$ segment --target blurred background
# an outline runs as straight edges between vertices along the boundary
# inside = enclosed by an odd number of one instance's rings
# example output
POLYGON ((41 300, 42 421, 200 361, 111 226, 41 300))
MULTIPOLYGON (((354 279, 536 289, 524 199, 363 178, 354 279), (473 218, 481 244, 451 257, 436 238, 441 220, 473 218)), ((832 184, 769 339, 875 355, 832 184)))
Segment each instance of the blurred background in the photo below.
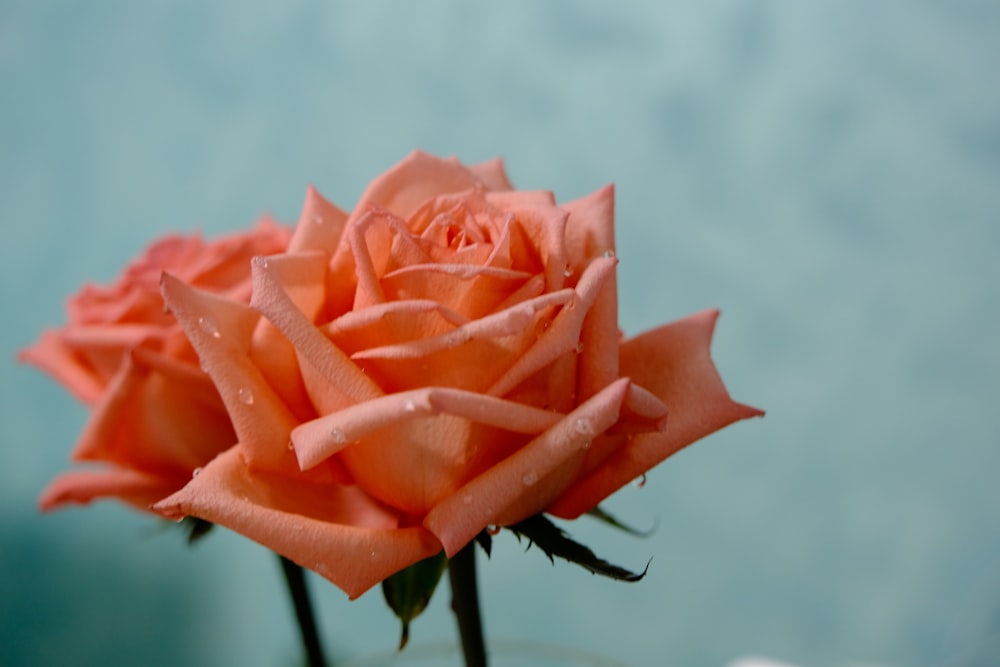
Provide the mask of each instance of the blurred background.
MULTIPOLYGON (((808 666, 975 667, 1000 664, 1000 458, 998 310, 1000 227, 1000 4, 987 0, 907 1, 509 2, 168 2, 3 0, 0 4, 0 247, 3 370, 0 379, 0 665, 292 665, 298 639, 276 561, 264 548, 221 530, 191 549, 179 533, 111 502, 40 516, 34 498, 61 470, 87 414, 50 379, 13 359, 46 326, 64 322, 63 301, 86 281, 107 282, 155 236, 176 230, 216 234, 247 227, 263 212, 294 222, 309 183, 349 210, 369 180, 417 147, 472 163, 501 154, 517 187, 551 189, 564 201, 616 182, 622 326, 629 335, 709 306, 723 309, 713 352, 734 398, 768 409, 767 418, 737 425, 680 454, 608 503, 608 510, 656 534, 640 540, 582 519, 567 528, 611 561, 639 569, 653 556, 648 576, 637 585, 604 581, 501 536, 480 573, 490 636, 549 641, 615 657, 631 665, 721 666, 750 654, 808 666)), ((336 656, 362 656, 394 647, 399 629, 376 589, 355 602, 313 577, 324 638, 336 656)), ((445 585, 412 629, 413 643, 450 639, 455 633, 445 585)))

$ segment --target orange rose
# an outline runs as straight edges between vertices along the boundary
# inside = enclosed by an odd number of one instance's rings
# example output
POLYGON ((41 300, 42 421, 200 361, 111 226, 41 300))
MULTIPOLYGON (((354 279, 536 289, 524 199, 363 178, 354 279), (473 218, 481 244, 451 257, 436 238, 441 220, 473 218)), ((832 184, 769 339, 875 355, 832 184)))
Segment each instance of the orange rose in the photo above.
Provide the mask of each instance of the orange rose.
POLYGON ((324 576, 353 597, 406 566, 443 550, 451 557, 487 526, 511 525, 543 511, 565 518, 576 517, 684 446, 736 420, 761 414, 729 398, 708 354, 716 312, 705 312, 623 342, 618 331, 612 187, 560 206, 549 192, 513 191, 499 160, 473 167, 416 152, 371 183, 349 216, 310 191, 288 252, 254 259, 251 305, 193 288, 177 277, 164 275, 163 293, 219 389, 239 437, 239 445, 219 456, 177 493, 155 505, 167 517, 191 515, 230 527, 324 576), (216 323, 218 336, 204 331, 203 321, 216 323))
MULTIPOLYGON (((141 509, 181 488, 198 468, 235 443, 235 435, 224 405, 209 377, 199 367, 198 358, 174 317, 166 312, 159 290, 160 274, 167 269, 194 285, 238 301, 250 301, 250 257, 284 251, 291 231, 264 220, 254 230, 205 243, 200 237, 169 236, 156 242, 110 286, 88 286, 68 301, 68 325, 58 330, 46 330, 36 344, 22 351, 18 358, 42 368, 94 410, 90 420, 72 455, 73 461, 105 463, 105 470, 72 472, 59 477, 44 491, 39 504, 47 511, 71 502, 86 503, 97 498, 114 497, 141 509)), ((211 322, 202 320, 201 326, 211 333, 211 322)))

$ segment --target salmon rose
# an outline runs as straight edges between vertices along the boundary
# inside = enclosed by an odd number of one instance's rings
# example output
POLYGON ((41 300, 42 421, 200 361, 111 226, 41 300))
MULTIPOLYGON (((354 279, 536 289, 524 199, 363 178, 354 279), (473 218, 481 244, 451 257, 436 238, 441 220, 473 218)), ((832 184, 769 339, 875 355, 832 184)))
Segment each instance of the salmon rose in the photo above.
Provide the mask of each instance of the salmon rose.
POLYGON ((68 322, 63 328, 44 331, 38 342, 20 353, 19 358, 46 371, 94 411, 72 455, 73 461, 101 463, 101 469, 74 471, 57 478, 42 494, 39 503, 46 511, 71 503, 86 503, 99 498, 116 498, 142 510, 184 486, 195 470, 235 443, 235 435, 227 413, 210 378, 199 367, 198 358, 175 318, 166 312, 159 288, 161 272, 168 269, 197 287, 237 301, 249 302, 251 281, 250 258, 283 251, 292 231, 264 219, 251 231, 206 242, 198 236, 170 236, 157 241, 110 286, 87 286, 68 301, 68 322))
POLYGON ((705 312, 623 342, 618 329, 612 187, 559 206, 549 191, 514 191, 499 160, 474 166, 415 152, 371 183, 349 216, 311 190, 287 251, 254 259, 251 305, 188 285, 181 276, 164 275, 162 291, 221 393, 240 443, 211 462, 179 492, 155 505, 166 517, 194 516, 226 526, 323 575, 353 598, 404 567, 443 551, 451 557, 488 526, 512 525, 541 512, 573 519, 684 446, 735 421, 761 413, 729 398, 708 354, 716 313, 705 312))

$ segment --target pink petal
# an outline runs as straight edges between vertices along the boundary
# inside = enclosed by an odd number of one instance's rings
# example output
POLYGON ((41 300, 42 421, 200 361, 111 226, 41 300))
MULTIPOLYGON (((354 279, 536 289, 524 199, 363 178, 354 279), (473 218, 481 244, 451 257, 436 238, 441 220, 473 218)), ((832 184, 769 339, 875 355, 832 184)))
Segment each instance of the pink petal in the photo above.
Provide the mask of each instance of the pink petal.
POLYGON ((579 199, 559 205, 570 213, 566 231, 566 242, 568 255, 576 273, 593 259, 615 252, 614 214, 614 185, 608 185, 579 199))
POLYGON ((197 352, 203 366, 212 378, 222 398, 239 440, 249 451, 256 464, 297 468, 287 448, 288 436, 294 419, 248 356, 251 339, 260 316, 242 304, 226 300, 213 294, 193 289, 165 272, 162 279, 161 288, 165 301, 176 316, 197 352))
POLYGON ((396 165, 371 182, 362 195, 351 217, 359 218, 371 203, 405 219, 421 204, 430 198, 447 193, 472 189, 476 184, 477 176, 453 158, 445 160, 417 150, 413 152, 396 165))
POLYGON ((334 411, 351 403, 372 398, 381 395, 381 390, 299 310, 270 269, 268 262, 255 261, 253 265, 253 295, 251 306, 270 320, 292 342, 302 359, 309 363, 302 368, 305 375, 311 370, 315 378, 306 377, 306 385, 314 402, 321 413, 334 411))
POLYGON ((738 420, 763 415, 762 411, 732 401, 710 357, 709 347, 718 311, 705 311, 648 332, 623 343, 621 350, 621 372, 660 398, 671 410, 664 432, 637 435, 616 451, 595 470, 575 484, 546 511, 561 517, 574 518, 591 509, 615 491, 646 472, 684 447, 738 420))
POLYGON ((292 431, 291 438, 301 467, 305 470, 377 430, 418 419, 446 414, 516 433, 540 433, 561 419, 562 415, 545 410, 482 395, 477 393, 445 388, 432 387, 393 394, 361 403, 298 426, 292 431))
POLYGON ((469 171, 490 190, 513 190, 514 188, 508 178, 502 158, 498 157, 488 161, 468 166, 469 171))
POLYGON ((443 544, 448 555, 452 556, 489 524, 509 525, 541 511, 559 495, 568 481, 565 466, 581 460, 591 439, 605 431, 616 422, 629 385, 627 378, 612 384, 583 404, 533 441, 463 486, 431 510, 423 523, 443 544))
POLYGON ((292 253, 311 250, 320 250, 329 256, 334 252, 340 240, 348 217, 346 213, 325 199, 311 184, 307 190, 305 202, 294 233, 288 245, 287 252, 292 253))
POLYGON ((98 499, 115 498, 142 511, 148 511, 150 505, 174 492, 184 484, 188 477, 169 478, 126 469, 112 469, 107 471, 80 471, 68 473, 58 477, 44 489, 38 501, 40 509, 46 512, 61 508, 69 504, 87 504, 98 499))
POLYGON ((551 326, 532 348, 526 351, 504 375, 490 387, 487 393, 494 396, 502 396, 514 389, 517 385, 561 356, 575 349, 580 339, 580 332, 585 318, 605 282, 614 275, 616 260, 611 258, 601 258, 593 261, 587 268, 576 287, 576 298, 564 307, 554 319, 551 326))
POLYGON ((400 528, 398 519, 369 498, 357 487, 332 484, 313 484, 298 478, 253 471, 242 460, 241 448, 236 447, 221 455, 208 465, 180 491, 155 505, 154 510, 170 518, 195 516, 231 529, 323 576, 354 598, 401 569, 440 551, 442 545, 420 526, 400 528))

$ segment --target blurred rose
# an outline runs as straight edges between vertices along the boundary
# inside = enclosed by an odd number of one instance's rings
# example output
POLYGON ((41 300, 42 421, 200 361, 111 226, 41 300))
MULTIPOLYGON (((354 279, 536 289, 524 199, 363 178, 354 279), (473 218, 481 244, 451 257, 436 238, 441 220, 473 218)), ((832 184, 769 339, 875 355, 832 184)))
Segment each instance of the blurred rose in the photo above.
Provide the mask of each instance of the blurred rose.
POLYGON ((499 160, 473 167, 416 152, 371 183, 352 214, 345 214, 311 190, 287 252, 254 260, 251 305, 193 288, 180 276, 164 276, 163 293, 219 389, 237 431, 240 444, 214 460, 181 491, 155 506, 168 517, 191 515, 230 527, 330 579, 353 597, 397 571, 442 549, 452 556, 488 525, 509 525, 541 512, 575 518, 685 445, 736 420, 761 413, 730 400, 708 355, 715 313, 705 312, 622 343, 618 328, 612 187, 560 206, 549 192, 513 191, 499 160))
MULTIPOLYGON (((87 503, 97 498, 113 497, 142 509, 182 487, 197 469, 236 441, 228 415, 210 378, 199 367, 198 358, 173 315, 166 312, 159 288, 161 272, 167 269, 193 285, 237 301, 249 302, 251 257, 285 250, 291 231, 264 219, 253 231, 206 242, 197 236, 169 236, 158 241, 126 269, 115 285, 86 287, 68 301, 68 322, 63 328, 44 331, 39 341, 19 354, 19 358, 47 372, 94 410, 72 456, 73 461, 101 463, 100 469, 70 472, 56 479, 42 494, 39 503, 46 511, 70 503, 87 503)), ((201 323, 210 332, 209 323, 201 323)))

